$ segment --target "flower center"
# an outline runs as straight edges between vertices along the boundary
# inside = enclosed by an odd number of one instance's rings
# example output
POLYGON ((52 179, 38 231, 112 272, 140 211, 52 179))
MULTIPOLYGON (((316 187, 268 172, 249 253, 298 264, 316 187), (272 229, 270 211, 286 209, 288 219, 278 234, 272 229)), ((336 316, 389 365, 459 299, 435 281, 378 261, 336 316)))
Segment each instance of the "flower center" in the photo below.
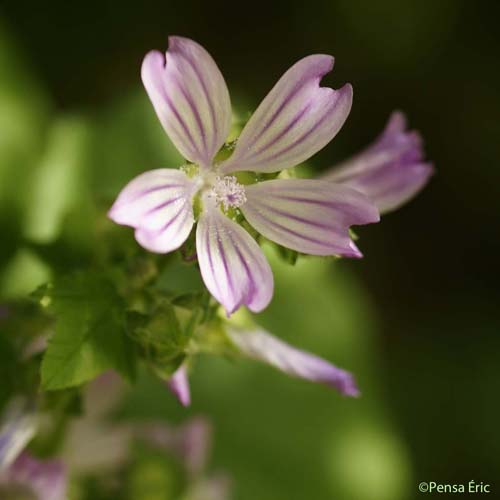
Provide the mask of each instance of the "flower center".
POLYGON ((218 205, 223 207, 224 211, 227 211, 231 208, 238 208, 247 201, 244 186, 240 184, 235 176, 225 176, 223 177, 217 176, 212 186, 211 193, 215 199, 215 201, 218 205))

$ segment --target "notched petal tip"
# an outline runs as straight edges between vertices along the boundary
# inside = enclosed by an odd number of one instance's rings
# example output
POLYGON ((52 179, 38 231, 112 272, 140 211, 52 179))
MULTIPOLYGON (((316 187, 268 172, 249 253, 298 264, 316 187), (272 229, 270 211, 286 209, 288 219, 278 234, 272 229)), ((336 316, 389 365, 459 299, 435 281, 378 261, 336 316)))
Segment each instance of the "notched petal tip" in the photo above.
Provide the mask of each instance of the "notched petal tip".
POLYGON ((349 83, 337 90, 320 85, 322 77, 333 69, 334 57, 326 55, 313 55, 301 59, 286 72, 261 103, 244 128, 239 138, 232 156, 220 166, 222 172, 227 173, 245 170, 264 172, 274 172, 295 166, 311 157, 333 139, 344 123, 350 111, 352 102, 352 88, 349 83))
POLYGON ((224 79, 212 57, 201 45, 187 38, 172 35, 169 39, 168 49, 165 55, 155 51, 149 52, 144 59, 141 71, 142 80, 159 119, 166 132, 184 158, 203 167, 210 165, 215 155, 223 144, 229 132, 231 124, 231 107, 229 95, 224 79))
POLYGON ((208 54, 206 50, 202 45, 190 38, 178 35, 169 35, 167 39, 168 41, 168 46, 167 55, 169 52, 172 53, 178 51, 183 51, 193 49, 202 51, 208 54))
POLYGON ((332 71, 335 63, 335 60, 334 56, 327 54, 312 54, 301 59, 290 68, 291 69, 296 67, 300 65, 309 65, 309 71, 307 77, 316 76, 319 82, 325 75, 332 71))
POLYGON ((344 100, 345 99, 349 104, 349 110, 351 109, 352 103, 354 90, 352 84, 346 82, 343 86, 336 90, 336 92, 340 94, 344 100))
POLYGON ((395 210, 413 198, 427 183, 433 171, 433 165, 424 161, 424 147, 422 138, 419 132, 414 130, 408 130, 406 117, 402 112, 396 111, 391 114, 383 131, 374 142, 358 154, 326 172, 324 179, 349 186, 356 190, 365 194, 377 205, 381 213, 385 213, 395 210))
POLYGON ((348 251, 342 256, 351 258, 360 259, 364 257, 362 253, 354 242, 351 240, 349 244, 350 252, 348 251))

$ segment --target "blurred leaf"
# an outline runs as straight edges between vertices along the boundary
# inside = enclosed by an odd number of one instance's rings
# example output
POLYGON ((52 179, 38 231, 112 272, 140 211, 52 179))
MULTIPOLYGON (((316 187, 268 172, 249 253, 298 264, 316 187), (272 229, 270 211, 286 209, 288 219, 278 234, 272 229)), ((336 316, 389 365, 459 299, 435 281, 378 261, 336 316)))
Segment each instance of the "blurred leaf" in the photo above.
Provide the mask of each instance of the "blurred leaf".
POLYGON ((49 267, 32 251, 21 247, 5 268, 0 280, 0 295, 4 298, 16 298, 25 296, 47 281, 51 278, 51 272, 49 267))
POLYGON ((179 498, 185 483, 185 473, 180 463, 172 457, 168 456, 161 452, 151 450, 143 448, 138 451, 138 457, 132 465, 131 469, 127 475, 128 481, 128 493, 127 497, 131 500, 174 500, 179 498))
POLYGON ((366 421, 359 417, 354 418, 350 426, 340 433, 333 430, 327 440, 328 444, 327 456, 328 460, 327 469, 331 471, 332 489, 338 492, 340 497, 345 500, 378 500, 382 498, 386 500, 399 500, 407 497, 407 493, 411 487, 411 469, 407 451, 402 441, 392 429, 386 429, 384 422, 366 421))
MULTIPOLYGON (((371 500, 374 496, 368 489, 346 484, 342 477, 348 472, 352 476, 357 465, 356 456, 371 468, 365 472, 380 498, 385 498, 381 491, 387 486, 391 498, 406 498, 412 480, 391 478, 391 464, 398 463, 398 471, 408 471, 407 449, 387 416, 382 390, 383 375, 378 367, 376 317, 369 297, 349 270, 347 262, 335 263, 329 259, 300 257, 294 269, 277 256, 272 246, 265 245, 275 276, 275 293, 271 306, 253 319, 271 332, 298 347, 315 353, 343 368, 352 371, 363 393, 359 399, 344 398, 325 386, 287 377, 255 362, 240 360, 230 363, 217 356, 199 356, 190 376, 193 403, 190 412, 209 414, 218 432, 215 439, 215 465, 225 469, 233 480, 236 498, 240 500, 268 500, 347 499, 347 494, 359 493, 355 500, 371 500), (371 438, 361 447, 364 428, 369 428, 371 438), (397 445, 380 446, 388 434, 397 445), (335 453, 336 444, 343 449, 335 453), (375 459, 380 452, 380 465, 375 459)), ((186 415, 171 398, 164 397, 164 385, 140 379, 124 409, 126 415, 151 419, 152 415, 180 419, 186 415)), ((365 469, 359 469, 355 480, 361 483, 365 469)))
POLYGON ((203 284, 198 266, 192 263, 183 262, 178 252, 172 256, 171 260, 161 273, 157 281, 157 287, 161 290, 170 292, 179 295, 198 292, 202 292, 206 289, 203 284))
POLYGON ((0 107, 2 111, 0 115, 0 210, 8 210, 11 217, 18 219, 22 218, 25 206, 29 199, 29 194, 26 189, 33 167, 43 148, 51 104, 39 82, 34 77, 22 54, 17 48, 4 25, 0 21, 0 107))
POLYGON ((77 416, 82 415, 83 410, 82 399, 82 395, 79 388, 72 388, 48 392, 44 393, 40 405, 40 411, 50 411, 54 413, 58 413, 63 412, 70 415, 77 416))
POLYGON ((106 202, 112 201, 123 187, 134 177, 144 171, 159 168, 178 167, 185 162, 170 141, 159 123, 153 108, 145 92, 142 90, 117 101, 103 112, 97 116, 97 123, 95 131, 93 185, 93 192, 106 202))
POLYGON ((59 450, 65 438, 67 426, 72 418, 81 416, 83 409, 81 392, 79 388, 71 388, 57 391, 43 393, 39 401, 39 410, 42 415, 50 416, 43 427, 43 431, 38 433, 30 444, 30 448, 37 457, 51 457, 59 450))
POLYGON ((3 333, 3 326, 0 322, 0 332, 2 333, 0 336, 0 378, 2 382, 0 385, 0 413, 9 399, 15 394, 18 385, 19 371, 19 365, 15 351, 10 341, 3 333))
POLYGON ((193 292, 181 294, 177 296, 172 299, 172 304, 179 307, 191 310, 199 306, 204 297, 204 293, 200 291, 201 292, 193 292))
POLYGON ((135 367, 132 344, 126 335, 124 304, 112 286, 103 278, 94 274, 80 272, 56 281, 39 292, 42 305, 47 305, 56 317, 56 330, 48 345, 41 367, 42 387, 47 390, 61 389, 81 384, 93 378, 108 369, 113 368, 129 379, 133 379, 135 375, 135 367))

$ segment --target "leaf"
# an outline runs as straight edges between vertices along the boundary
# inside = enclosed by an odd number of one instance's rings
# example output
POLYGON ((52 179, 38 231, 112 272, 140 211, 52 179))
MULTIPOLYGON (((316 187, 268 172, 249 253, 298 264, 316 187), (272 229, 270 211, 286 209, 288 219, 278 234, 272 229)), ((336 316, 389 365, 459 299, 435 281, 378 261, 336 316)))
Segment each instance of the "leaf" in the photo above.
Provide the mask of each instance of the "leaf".
POLYGON ((107 369, 114 369, 130 380, 135 376, 134 354, 132 341, 126 336, 125 319, 125 306, 113 287, 107 280, 96 274, 79 272, 56 281, 39 292, 40 302, 54 313, 56 320, 55 332, 49 341, 41 368, 41 378, 42 388, 46 390, 56 390, 79 385, 94 378, 107 369))

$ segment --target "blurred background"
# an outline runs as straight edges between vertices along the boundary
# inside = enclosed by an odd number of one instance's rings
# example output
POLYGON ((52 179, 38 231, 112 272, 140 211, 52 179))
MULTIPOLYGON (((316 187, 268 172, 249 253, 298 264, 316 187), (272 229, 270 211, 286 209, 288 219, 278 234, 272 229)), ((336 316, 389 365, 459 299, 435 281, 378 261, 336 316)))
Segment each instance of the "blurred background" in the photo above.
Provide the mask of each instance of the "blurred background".
POLYGON ((457 0, 303 1, 293 0, 246 4, 190 1, 86 2, 3 0, 0 9, 0 203, 1 211, 0 284, 2 296, 9 298, 28 293, 59 268, 71 268, 85 260, 85 247, 93 244, 84 229, 100 216, 126 181, 141 171, 180 163, 152 112, 138 75, 143 55, 152 48, 165 49, 170 33, 192 37, 210 51, 224 74, 237 109, 245 117, 293 62, 310 53, 334 54, 337 66, 323 83, 336 87, 351 81, 355 92, 353 110, 340 134, 309 163, 319 171, 356 152, 380 133, 391 111, 400 108, 425 139, 427 155, 438 171, 426 189, 412 202, 375 225, 359 229, 363 261, 330 263, 320 260, 302 260, 294 269, 274 261, 278 289, 272 305, 258 320, 277 335, 321 355, 356 373, 364 397, 348 401, 322 387, 287 378, 265 367, 208 358, 196 365, 192 380, 194 407, 184 411, 164 393, 164 388, 146 377, 131 393, 122 416, 137 419, 155 416, 181 422, 188 415, 206 414, 215 427, 213 467, 224 469, 232 479, 235 500, 416 499, 419 481, 491 483, 500 492, 499 381, 500 326, 499 301, 500 120, 499 2, 457 0), (87 200, 98 199, 97 210, 87 200))

